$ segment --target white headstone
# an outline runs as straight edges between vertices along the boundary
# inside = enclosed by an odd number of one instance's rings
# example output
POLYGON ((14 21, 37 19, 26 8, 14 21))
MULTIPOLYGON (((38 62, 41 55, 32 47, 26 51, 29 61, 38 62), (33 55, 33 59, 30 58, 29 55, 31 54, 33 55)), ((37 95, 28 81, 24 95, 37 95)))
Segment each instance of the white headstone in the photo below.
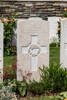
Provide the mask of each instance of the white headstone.
POLYGON ((17 26, 17 59, 18 63, 17 64, 17 80, 21 80, 19 81, 23 80, 23 76, 28 75, 31 73, 31 78, 29 79, 33 79, 39 81, 40 77, 40 74, 39 67, 42 67, 44 64, 44 66, 48 66, 49 64, 49 28, 48 21, 45 21, 40 18, 36 17, 38 18, 32 18, 24 20, 19 20, 17 26))
POLYGON ((57 21, 62 18, 60 17, 48 17, 49 25, 49 32, 50 44, 52 42, 54 41, 52 41, 54 37, 58 40, 57 31, 58 25, 57 21))
POLYGON ((61 47, 60 52, 61 50, 60 57, 60 62, 62 65, 62 66, 67 68, 67 19, 63 19, 62 21, 61 19, 61 47))
POLYGON ((4 81, 3 80, 3 25, 1 21, 0 22, 0 82, 4 81))

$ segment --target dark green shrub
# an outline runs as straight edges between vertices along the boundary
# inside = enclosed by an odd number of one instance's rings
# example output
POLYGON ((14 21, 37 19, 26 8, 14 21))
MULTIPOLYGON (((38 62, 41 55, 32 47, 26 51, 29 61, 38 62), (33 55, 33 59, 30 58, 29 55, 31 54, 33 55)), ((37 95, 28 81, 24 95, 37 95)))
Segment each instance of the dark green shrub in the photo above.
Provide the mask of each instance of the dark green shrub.
POLYGON ((40 95, 44 93, 45 92, 44 89, 43 84, 40 82, 32 81, 34 82, 30 81, 29 85, 28 83, 27 86, 28 92, 29 90, 32 94, 36 95, 36 94, 40 95))
POLYGON ((14 34, 15 36, 14 32, 15 34, 16 25, 16 21, 14 17, 13 15, 12 18, 3 18, 2 20, 4 27, 4 55, 9 55, 7 56, 12 55, 12 41, 14 34))
POLYGON ((27 88, 26 81, 25 80, 21 81, 18 81, 15 79, 11 81, 12 87, 12 91, 16 93, 17 94, 21 95, 22 96, 26 96, 27 92, 27 88))
POLYGON ((57 64, 51 64, 50 67, 46 68, 48 67, 43 67, 43 69, 41 69, 42 73, 41 77, 41 81, 43 85, 45 90, 53 92, 58 92, 62 91, 67 90, 67 70, 61 67, 61 65, 57 64))
POLYGON ((51 92, 56 93, 54 92, 59 92, 67 90, 67 70, 63 68, 62 68, 60 64, 52 64, 48 67, 43 66, 43 68, 39 70, 41 70, 41 77, 40 82, 33 81, 33 82, 28 83, 27 89, 29 89, 27 90, 31 92, 31 93, 40 95, 41 94, 51 92))

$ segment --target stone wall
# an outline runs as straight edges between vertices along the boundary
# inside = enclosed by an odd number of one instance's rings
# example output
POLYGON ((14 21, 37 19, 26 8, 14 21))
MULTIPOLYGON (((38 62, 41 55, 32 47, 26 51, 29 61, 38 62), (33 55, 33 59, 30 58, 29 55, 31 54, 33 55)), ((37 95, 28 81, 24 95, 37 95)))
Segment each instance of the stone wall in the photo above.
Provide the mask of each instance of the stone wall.
POLYGON ((31 16, 40 16, 44 18, 44 15, 46 17, 51 16, 55 16, 60 17, 58 16, 63 16, 64 7, 65 9, 67 6, 67 1, 66 0, 64 1, 65 0, 61 1, 63 0, 59 1, 55 1, 51 0, 53 1, 49 0, 45 1, 46 0, 40 1, 27 1, 23 0, 25 1, 21 0, 0 0, 0 18, 2 16, 6 16, 4 17, 14 15, 16 12, 18 14, 17 18, 27 18, 31 16))

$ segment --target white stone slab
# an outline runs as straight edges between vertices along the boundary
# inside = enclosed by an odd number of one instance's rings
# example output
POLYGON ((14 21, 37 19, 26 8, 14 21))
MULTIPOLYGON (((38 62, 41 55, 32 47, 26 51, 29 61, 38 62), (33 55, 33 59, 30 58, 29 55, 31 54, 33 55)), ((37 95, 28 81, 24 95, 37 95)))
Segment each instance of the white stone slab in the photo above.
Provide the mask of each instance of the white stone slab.
POLYGON ((3 25, 1 21, 0 22, 0 82, 4 81, 3 80, 3 25))
MULTIPOLYGON (((57 32, 57 30, 56 30, 58 26, 57 22, 60 18, 61 20, 61 17, 48 17, 49 25, 49 36, 50 42, 49 40, 50 43, 53 42, 54 36, 56 40, 57 41, 58 41, 57 32)), ((17 32, 15 30, 15 34, 13 38, 12 45, 16 46, 16 44, 17 38, 16 40, 17 35, 16 37, 17 33, 16 35, 17 32)), ((30 4, 29 6, 31 6, 30 4)), ((19 20, 21 20, 20 18, 19 20)), ((28 6, 28 5, 27 4, 27 6, 28 6)))
POLYGON ((57 21, 62 18, 60 17, 48 17, 49 25, 49 35, 50 43, 54 41, 53 40, 54 36, 57 40, 58 42, 57 30, 56 29, 58 28, 58 24, 57 21))
POLYGON ((60 62, 62 65, 62 66, 67 68, 67 19, 63 19, 65 20, 61 20, 61 47, 60 52, 61 50, 60 57, 60 62))
POLYGON ((17 27, 17 62, 18 60, 17 67, 17 80, 23 81, 21 80, 23 80, 23 76, 27 74, 28 73, 32 73, 31 78, 29 79, 33 79, 39 81, 40 77, 39 68, 40 67, 44 66, 42 65, 49 66, 49 28, 48 21, 42 20, 43 19, 36 17, 37 18, 33 18, 35 17, 24 20, 18 20, 17 27))

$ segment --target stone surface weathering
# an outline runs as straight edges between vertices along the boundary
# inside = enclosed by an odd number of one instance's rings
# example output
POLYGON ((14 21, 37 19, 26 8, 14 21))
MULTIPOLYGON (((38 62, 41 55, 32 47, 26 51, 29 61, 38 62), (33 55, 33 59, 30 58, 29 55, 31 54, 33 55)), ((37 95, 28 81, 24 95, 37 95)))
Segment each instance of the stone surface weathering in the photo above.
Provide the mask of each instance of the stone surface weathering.
POLYGON ((21 80, 19 81, 23 80, 23 77, 30 75, 30 79, 34 80, 39 81, 40 77, 40 72, 39 67, 42 67, 44 64, 44 66, 48 66, 49 64, 49 28, 48 21, 43 20, 40 18, 36 17, 36 18, 33 17, 25 20, 18 20, 17 27, 17 62, 18 60, 17 67, 17 80, 21 80))
POLYGON ((3 25, 1 21, 0 22, 0 82, 4 81, 3 80, 3 25))
POLYGON ((67 68, 67 18, 63 19, 61 21, 61 46, 60 53, 61 51, 60 56, 60 62, 62 65, 62 66, 67 68))

